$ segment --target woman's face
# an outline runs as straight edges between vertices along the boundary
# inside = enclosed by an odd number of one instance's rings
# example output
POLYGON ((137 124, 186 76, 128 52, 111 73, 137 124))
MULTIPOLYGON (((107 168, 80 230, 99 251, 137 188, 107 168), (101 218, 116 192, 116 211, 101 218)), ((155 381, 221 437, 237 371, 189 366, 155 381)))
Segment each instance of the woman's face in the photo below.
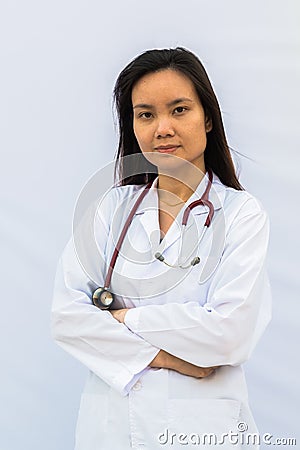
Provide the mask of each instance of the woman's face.
POLYGON ((133 126, 135 135, 141 150, 147 159, 153 164, 163 167, 175 160, 180 161, 176 158, 169 158, 173 155, 191 163, 205 173, 204 154, 207 142, 206 133, 212 129, 211 121, 206 118, 204 111, 193 84, 188 77, 177 71, 170 69, 166 69, 158 72, 150 73, 140 78, 133 88, 132 93, 133 117, 133 126))

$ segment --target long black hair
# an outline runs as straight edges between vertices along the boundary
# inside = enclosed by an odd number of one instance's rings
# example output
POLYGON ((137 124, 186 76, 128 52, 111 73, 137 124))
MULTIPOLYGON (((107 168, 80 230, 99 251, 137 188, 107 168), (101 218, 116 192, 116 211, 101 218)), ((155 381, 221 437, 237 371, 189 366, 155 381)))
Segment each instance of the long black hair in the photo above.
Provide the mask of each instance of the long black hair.
POLYGON ((200 60, 190 51, 182 47, 178 47, 174 49, 157 49, 145 51, 128 64, 118 76, 114 89, 114 101, 118 117, 119 135, 119 142, 115 167, 115 178, 120 178, 120 185, 137 184, 145 184, 157 177, 157 167, 153 165, 143 156, 135 136, 133 128, 133 111, 131 95, 133 87, 140 78, 149 73, 167 69, 172 69, 180 72, 189 78, 194 86, 207 118, 212 121, 212 130, 207 133, 207 143, 204 155, 205 167, 212 170, 226 186, 239 190, 243 189, 237 178, 222 120, 220 108, 215 94, 205 69, 200 60), (137 157, 125 158, 129 155, 135 155, 137 157))

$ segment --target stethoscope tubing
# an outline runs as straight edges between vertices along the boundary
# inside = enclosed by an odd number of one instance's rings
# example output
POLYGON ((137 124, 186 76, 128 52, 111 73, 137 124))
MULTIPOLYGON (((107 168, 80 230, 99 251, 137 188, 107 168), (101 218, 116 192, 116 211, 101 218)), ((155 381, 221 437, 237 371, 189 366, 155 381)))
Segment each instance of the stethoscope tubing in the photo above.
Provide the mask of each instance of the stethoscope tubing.
MULTIPOLYGON (((122 231, 119 237, 108 268, 107 274, 105 279, 104 288, 108 290, 110 285, 113 272, 116 262, 118 256, 122 245, 129 227, 134 216, 139 206, 153 184, 154 180, 148 183, 136 201, 134 205, 127 218, 122 231)), ((214 208, 212 203, 208 200, 209 193, 211 188, 213 175, 211 170, 208 170, 208 182, 205 191, 200 199, 193 202, 189 205, 186 208, 183 215, 182 222, 183 227, 185 228, 190 214, 192 209, 198 206, 203 205, 207 206, 209 210, 204 226, 204 231, 210 226, 214 213, 214 208)))
POLYGON ((118 256, 122 245, 129 227, 134 216, 138 208, 148 191, 152 185, 154 180, 148 183, 141 194, 136 201, 131 211, 127 218, 122 231, 119 237, 109 265, 107 274, 105 279, 104 288, 108 289, 110 285, 111 279, 116 262, 118 256))

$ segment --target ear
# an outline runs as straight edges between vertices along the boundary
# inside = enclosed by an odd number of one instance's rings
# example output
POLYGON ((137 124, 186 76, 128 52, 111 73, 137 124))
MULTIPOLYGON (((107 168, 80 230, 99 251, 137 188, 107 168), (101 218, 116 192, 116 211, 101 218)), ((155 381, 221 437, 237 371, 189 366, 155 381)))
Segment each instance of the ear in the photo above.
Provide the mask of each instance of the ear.
POLYGON ((211 131, 213 127, 212 126, 212 120, 210 118, 206 117, 205 122, 205 129, 207 133, 211 131))

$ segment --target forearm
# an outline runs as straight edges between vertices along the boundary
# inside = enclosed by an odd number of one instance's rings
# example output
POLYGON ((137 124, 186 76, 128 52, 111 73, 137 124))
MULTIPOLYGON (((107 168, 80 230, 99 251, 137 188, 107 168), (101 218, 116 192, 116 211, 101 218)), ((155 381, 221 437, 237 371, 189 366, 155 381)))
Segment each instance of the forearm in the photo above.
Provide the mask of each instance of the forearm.
POLYGON ((205 377, 211 374, 217 367, 211 367, 205 368, 194 365, 175 356, 168 353, 161 349, 159 352, 151 362, 148 367, 157 368, 161 368, 173 370, 178 372, 184 375, 191 376, 196 378, 200 378, 205 377))
POLYGON ((127 392, 123 391, 129 382, 130 383, 134 376, 146 368, 153 359, 159 350, 115 321, 105 312, 101 312, 91 305, 78 306, 78 312, 75 305, 69 308, 58 310, 54 310, 52 313, 51 329, 54 340, 66 351, 78 360, 113 388, 123 395, 127 392))
MULTIPOLYGON (((141 313, 140 320, 136 327, 131 327, 131 321, 127 322, 131 331, 140 336, 152 345, 195 365, 205 367, 220 365, 238 365, 247 360, 262 330, 269 319, 268 303, 259 320, 260 329, 257 325, 258 319, 258 312, 250 310, 248 302, 228 314, 222 314, 215 310, 195 304, 173 304, 148 306, 142 311, 143 307, 139 308, 141 313)), ((258 292, 254 289, 250 302, 258 292)))
MULTIPOLYGON (((173 370, 178 372, 184 375, 191 376, 196 378, 200 378, 205 377, 209 375, 214 371, 216 367, 201 367, 193 364, 167 352, 161 349, 150 363, 148 367, 157 368, 161 368, 173 370)), ((110 311, 111 315, 120 323, 124 324, 125 319, 128 309, 122 309, 118 310, 114 310, 110 311)))
POLYGON ((113 388, 123 395, 127 393, 127 385, 142 371, 147 368, 149 364, 158 352, 159 348, 153 346, 143 339, 130 331, 124 326, 115 321, 107 311, 101 311, 92 304, 91 295, 96 286, 85 273, 76 259, 72 242, 70 242, 58 264, 55 281, 51 319, 51 330, 54 340, 66 351, 76 358, 113 388))

